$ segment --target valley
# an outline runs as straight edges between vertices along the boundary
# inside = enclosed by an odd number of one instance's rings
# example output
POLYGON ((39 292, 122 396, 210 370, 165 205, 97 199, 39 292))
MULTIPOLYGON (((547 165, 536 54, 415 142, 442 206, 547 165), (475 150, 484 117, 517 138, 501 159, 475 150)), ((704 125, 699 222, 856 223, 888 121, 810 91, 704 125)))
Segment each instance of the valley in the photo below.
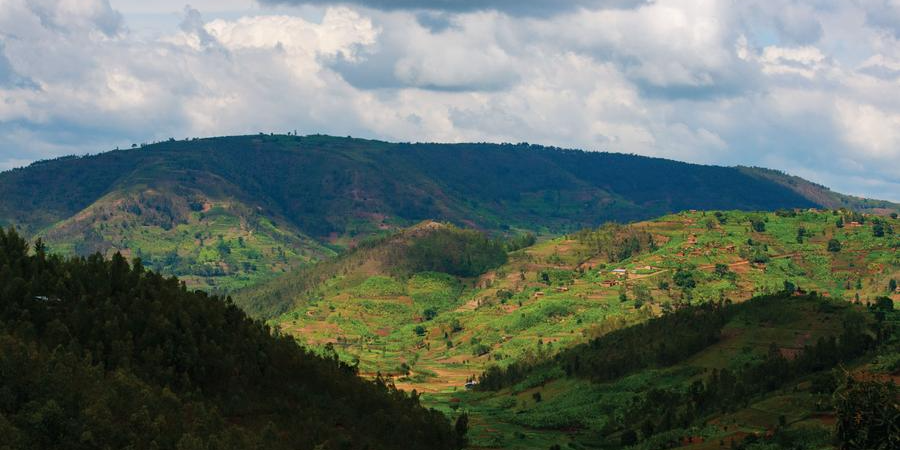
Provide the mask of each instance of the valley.
MULTIPOLYGON (((290 427, 306 411, 313 411, 304 426, 322 448, 362 448, 344 429, 370 430, 368 444, 396 446, 400 435, 388 431, 397 413, 407 428, 423 427, 414 444, 422 448, 433 436, 443 448, 506 449, 828 448, 863 427, 842 425, 860 398, 883 402, 900 370, 897 302, 900 298, 900 205, 842 195, 797 177, 760 168, 701 166, 638 156, 573 151, 520 144, 400 144, 323 136, 257 135, 156 143, 136 149, 47 161, 0 174, 0 223, 9 227, 1 273, 12 302, 0 327, 15 355, 31 344, 40 349, 30 357, 50 378, 58 375, 44 362, 62 335, 94 347, 70 347, 68 355, 106 361, 104 368, 74 364, 69 369, 113 376, 106 367, 122 371, 150 390, 173 385, 176 397, 218 410, 208 419, 228 423, 211 431, 194 422, 166 433, 208 441, 225 438, 235 449, 253 445, 288 449, 300 434, 290 427), (205 352, 254 361, 233 382, 236 386, 266 379, 266 386, 229 398, 208 374, 222 368, 204 359, 205 352), (102 335, 92 334, 86 314, 106 314, 102 335), (86 299, 113 297, 104 304, 65 303, 78 291, 86 299), (180 317, 178 305, 217 305, 180 317), (236 332, 210 330, 210 324, 240 324, 236 332), (279 401, 279 375, 291 393, 279 401), (31 255, 12 227, 33 244, 31 255), (147 302, 129 303, 129 295, 146 296, 147 302), (326 412, 333 400, 341 405, 338 413, 326 412), (149 282, 155 291, 134 291, 149 282), (161 334, 148 334, 153 320, 161 334)), ((11 428, 24 442, 41 435, 25 425, 23 403, 11 428)), ((170 421, 189 413, 190 406, 159 406, 158 413, 170 421)), ((101 384, 85 384, 102 399, 108 398, 101 384)), ((161 440, 153 428, 141 435, 161 440)), ((80 412, 81 402, 65 406, 80 412)))
POLYGON ((0 0, 0 450, 900 450, 900 83, 900 0, 815 1, 615 0, 0 0))

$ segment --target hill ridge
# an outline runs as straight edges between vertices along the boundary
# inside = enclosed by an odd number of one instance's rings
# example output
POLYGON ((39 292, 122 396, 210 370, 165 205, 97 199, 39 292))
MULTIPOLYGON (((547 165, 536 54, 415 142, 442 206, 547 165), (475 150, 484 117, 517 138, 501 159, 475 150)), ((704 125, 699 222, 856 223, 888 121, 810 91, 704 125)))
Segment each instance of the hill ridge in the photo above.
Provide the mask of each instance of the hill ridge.
POLYGON ((162 142, 87 156, 59 158, 0 173, 0 226, 15 226, 28 237, 43 236, 52 249, 75 254, 123 252, 140 257, 157 270, 183 277, 190 285, 223 292, 240 288, 351 246, 365 238, 392 232, 426 219, 436 219, 500 234, 515 230, 560 233, 613 221, 628 222, 688 209, 729 209, 760 210, 831 205, 884 212, 899 206, 883 202, 858 201, 793 179, 786 180, 746 169, 692 164, 659 158, 523 144, 411 144, 316 135, 247 135, 162 142), (88 217, 76 225, 67 219, 86 213, 88 217), (127 207, 115 203, 126 195, 127 207), (148 191, 160 192, 159 196, 142 195, 148 191))

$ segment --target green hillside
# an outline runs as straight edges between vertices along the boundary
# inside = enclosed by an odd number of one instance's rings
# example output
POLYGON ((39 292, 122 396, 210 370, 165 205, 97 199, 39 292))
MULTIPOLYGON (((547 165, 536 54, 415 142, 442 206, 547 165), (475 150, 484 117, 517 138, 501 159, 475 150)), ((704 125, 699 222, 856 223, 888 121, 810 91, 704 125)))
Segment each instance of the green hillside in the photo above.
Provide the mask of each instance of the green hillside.
POLYGON ((869 308, 823 297, 783 293, 755 298, 735 305, 713 303, 688 307, 645 324, 612 332, 532 364, 504 370, 491 370, 481 378, 477 390, 435 394, 431 400, 444 406, 447 413, 467 410, 473 419, 470 440, 476 446, 516 449, 580 448, 689 449, 739 448, 766 449, 830 449, 840 442, 847 448, 895 448, 900 439, 896 426, 900 411, 897 405, 900 344, 897 333, 900 316, 888 303, 869 308), (877 403, 847 405, 847 399, 865 389, 885 392, 868 400, 877 403), (873 417, 862 417, 867 408, 884 408, 873 417), (849 430, 835 425, 845 420, 853 424, 849 430), (861 441, 848 443, 848 433, 861 441))
MULTIPOLYGON (((649 388, 677 387, 701 378, 690 357, 708 351, 709 368, 736 368, 766 352, 773 342, 791 359, 821 337, 841 335, 844 315, 865 315, 866 308, 850 304, 873 304, 881 296, 900 301, 900 291, 890 292, 891 280, 900 280, 900 219, 845 211, 783 210, 772 213, 732 211, 686 212, 628 225, 607 225, 541 241, 520 250, 511 244, 518 239, 496 240, 510 250, 506 262, 485 266, 482 274, 427 270, 409 265, 409 249, 433 232, 453 227, 430 223, 370 243, 318 267, 315 278, 299 272, 236 294, 236 303, 271 313, 270 323, 312 348, 335 353, 367 375, 381 374, 393 377, 398 386, 426 393, 425 400, 447 412, 469 410, 478 446, 509 448, 547 448, 564 433, 576 433, 572 440, 588 446, 606 446, 622 436, 622 424, 606 429, 607 416, 624 414, 623 405, 596 410, 594 400, 577 407, 583 392, 611 392, 614 398, 641 396, 649 388), (620 369, 605 377, 578 376, 561 363, 551 363, 598 337, 647 322, 656 317, 671 318, 705 305, 743 302, 759 296, 775 296, 776 300, 759 300, 719 318, 707 338, 680 342, 675 325, 658 328, 662 334, 639 332, 642 342, 662 341, 690 350, 661 359, 639 360, 631 350, 621 357, 620 369), (463 394, 464 384, 494 367, 521 373, 512 386, 500 384, 501 393, 463 394), (739 329, 747 345, 715 346, 732 328, 739 329), (547 384, 550 401, 526 401, 538 385, 547 384), (674 366, 671 384, 656 385, 659 367, 674 366), (796 298, 788 309, 783 311, 782 300, 796 298), (776 323, 762 326, 761 321, 772 319, 776 323), (753 313, 753 323, 741 318, 753 313)), ((887 373, 898 370, 896 346, 884 351, 887 373)), ((725 414, 717 409, 691 417, 690 427, 699 426, 705 418, 725 414)), ((762 390, 746 398, 747 405, 769 398, 770 390, 762 390)), ((775 414, 742 427, 756 431, 775 414)), ((733 434, 719 430, 703 436, 722 439, 733 434)), ((795 418, 806 417, 810 403, 801 404, 795 418)), ((701 322, 692 317, 685 322, 690 330, 698 329, 701 322)), ((798 384, 813 372, 797 373, 798 384)), ((619 361, 606 352, 603 361, 619 361)))
MULTIPOLYGON (((0 174, 0 226, 14 225, 28 237, 42 236, 53 251, 84 255, 99 251, 109 257, 118 250, 130 257, 140 257, 148 267, 183 278, 190 286, 224 293, 258 283, 312 261, 321 260, 370 237, 384 235, 430 218, 500 234, 519 229, 558 234, 610 221, 643 220, 676 211, 691 209, 720 209, 771 210, 784 207, 830 206, 839 195, 807 182, 784 180, 739 168, 694 165, 668 160, 610 153, 586 152, 530 145, 458 144, 408 144, 323 136, 256 135, 162 142, 133 149, 45 161, 0 174)), ((897 205, 883 202, 841 204, 849 208, 895 210, 897 205)))
POLYGON ((784 290, 815 291, 832 298, 864 302, 889 293, 890 280, 900 278, 900 220, 840 212, 803 210, 774 213, 718 212, 687 212, 625 226, 613 225, 573 233, 509 253, 508 262, 477 276, 456 276, 432 270, 412 270, 404 263, 407 248, 432 230, 449 226, 421 227, 370 243, 337 259, 235 294, 236 303, 269 317, 285 331, 314 346, 332 345, 349 360, 359 360, 364 372, 396 373, 403 363, 429 371, 451 370, 464 380, 488 364, 515 361, 532 351, 538 339, 554 349, 563 348, 597 334, 674 310, 683 305, 725 300, 739 301, 784 290))
POLYGON ((332 357, 322 357, 296 345, 291 339, 278 336, 224 299, 188 291, 176 278, 165 278, 137 264, 129 265, 119 254, 108 260, 98 257, 67 259, 49 255, 39 243, 32 249, 13 232, 0 232, 0 448, 7 449, 375 449, 457 449, 463 444, 465 426, 454 430, 445 416, 421 406, 416 395, 403 393, 382 380, 366 381, 357 376, 356 370, 332 357))

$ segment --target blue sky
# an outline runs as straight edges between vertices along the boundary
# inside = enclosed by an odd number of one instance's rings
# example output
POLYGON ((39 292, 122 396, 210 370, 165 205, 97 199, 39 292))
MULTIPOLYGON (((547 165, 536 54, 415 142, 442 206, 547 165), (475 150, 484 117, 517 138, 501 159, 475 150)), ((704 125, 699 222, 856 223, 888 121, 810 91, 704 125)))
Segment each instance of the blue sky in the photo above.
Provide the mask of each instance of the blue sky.
POLYGON ((900 0, 804 1, 780 0, 576 0, 565 2, 546 0, 362 0, 346 2, 323 0, 163 0, 0 0, 0 170, 64 154, 92 153, 159 139, 293 130, 405 141, 471 141, 522 142, 658 156, 707 164, 767 166, 805 177, 842 192, 900 201, 900 0))

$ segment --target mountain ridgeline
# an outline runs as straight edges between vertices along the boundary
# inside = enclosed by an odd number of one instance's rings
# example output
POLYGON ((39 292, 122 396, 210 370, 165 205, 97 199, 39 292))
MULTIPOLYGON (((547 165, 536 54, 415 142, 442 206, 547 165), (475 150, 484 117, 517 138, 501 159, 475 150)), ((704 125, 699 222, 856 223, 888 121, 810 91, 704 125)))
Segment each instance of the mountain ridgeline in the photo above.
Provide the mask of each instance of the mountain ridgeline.
POLYGON ((705 166, 624 154, 577 151, 523 144, 408 144, 323 136, 255 135, 161 142, 139 148, 45 161, 0 174, 0 225, 14 225, 28 237, 42 236, 52 250, 67 254, 114 253, 121 250, 127 257, 141 257, 147 266, 164 273, 178 275, 190 285, 224 291, 242 288, 307 262, 321 260, 367 236, 433 219, 495 232, 512 229, 557 232, 571 231, 605 222, 640 220, 687 209, 732 209, 759 210, 840 205, 852 209, 897 209, 898 205, 843 196, 817 185, 762 169, 705 166))

